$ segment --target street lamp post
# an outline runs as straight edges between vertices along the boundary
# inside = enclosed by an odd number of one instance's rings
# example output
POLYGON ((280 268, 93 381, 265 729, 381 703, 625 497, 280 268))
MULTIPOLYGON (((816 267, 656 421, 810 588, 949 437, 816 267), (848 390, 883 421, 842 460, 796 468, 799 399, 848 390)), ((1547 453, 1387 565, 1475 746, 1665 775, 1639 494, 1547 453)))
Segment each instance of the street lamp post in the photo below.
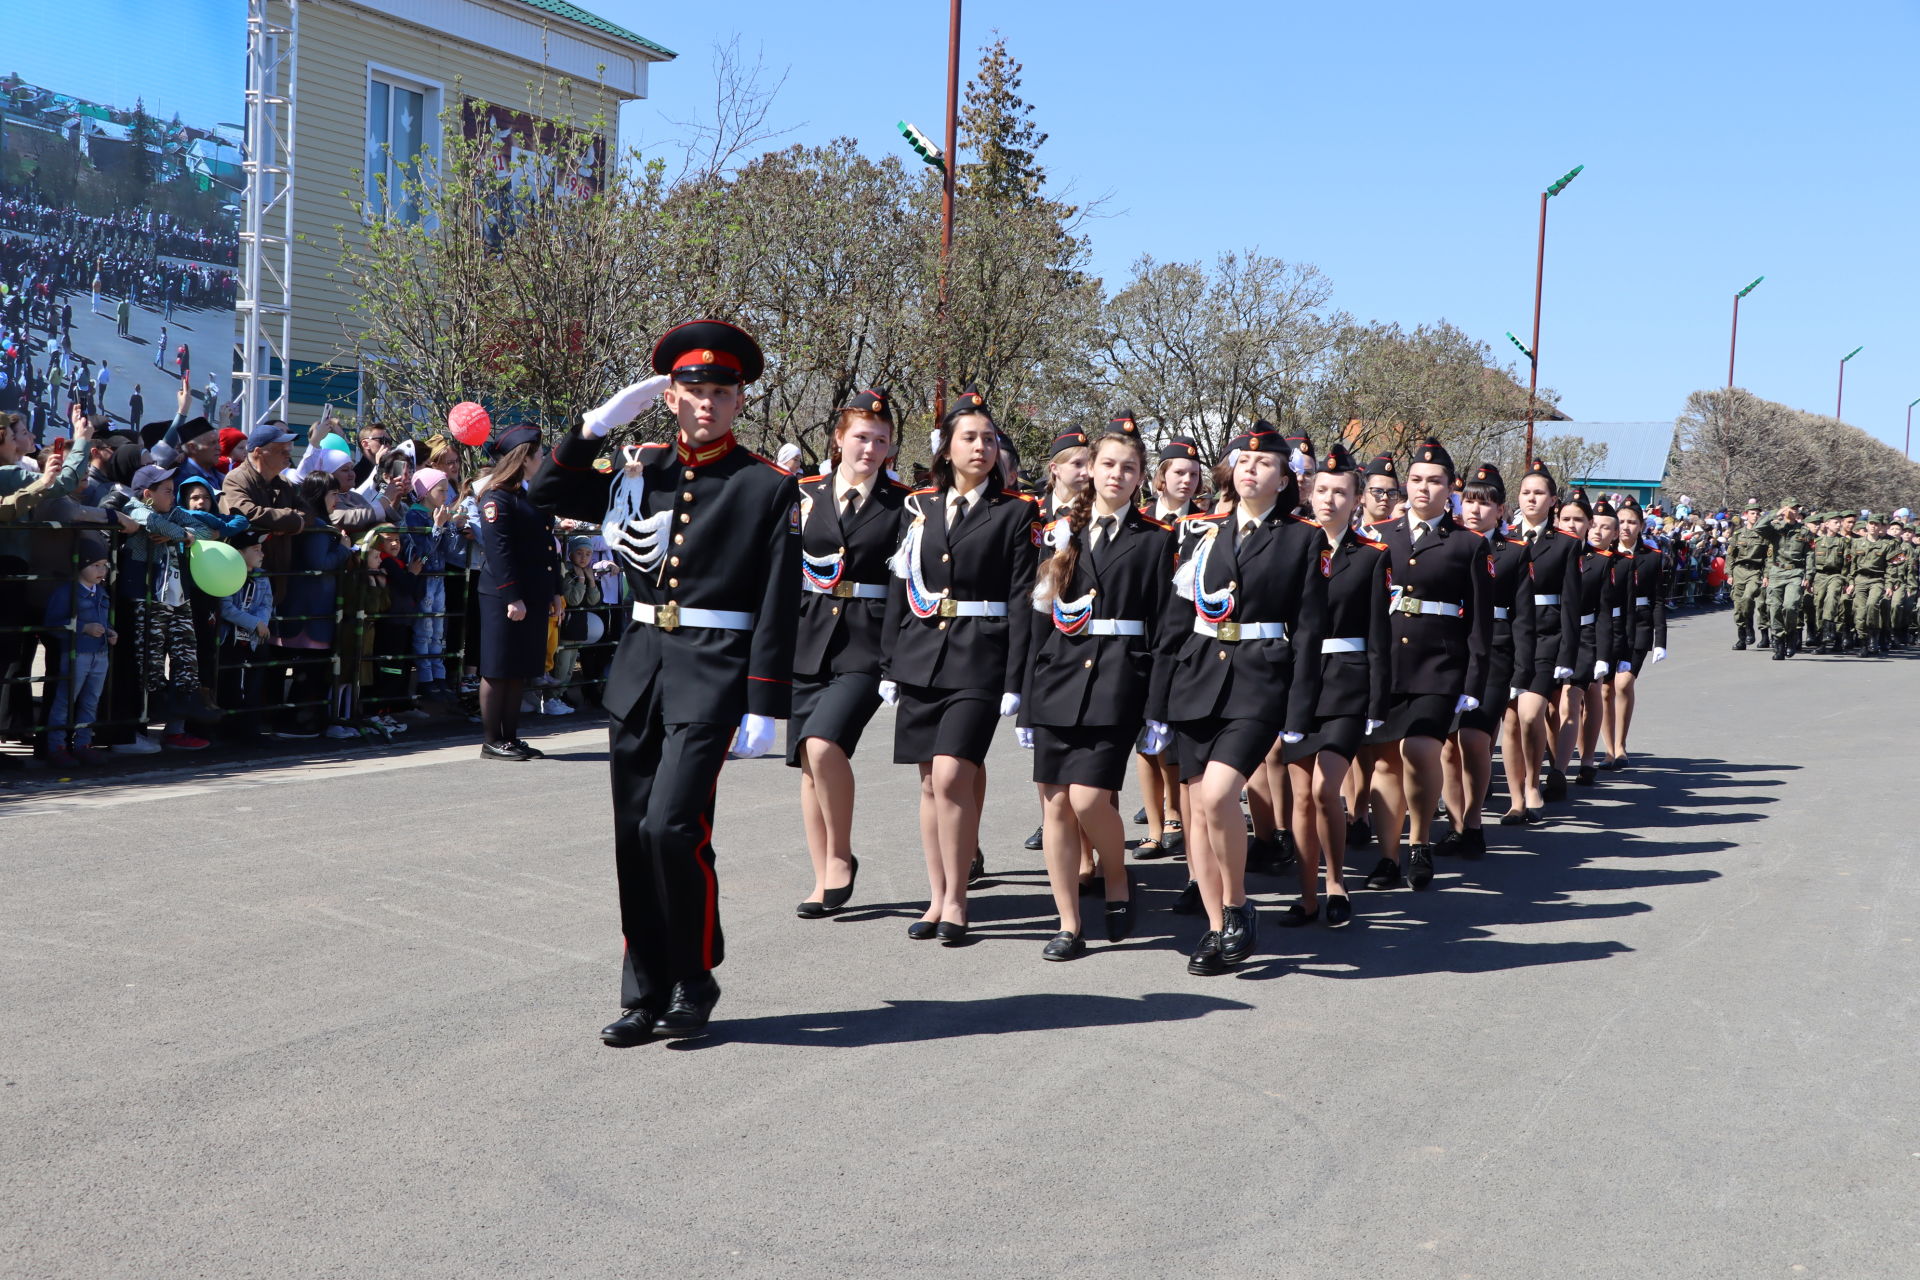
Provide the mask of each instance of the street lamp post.
POLYGON ((1847 363, 1865 348, 1859 345, 1839 360, 1839 374, 1835 416, 1837 420, 1842 420, 1842 409, 1844 394, 1844 376, 1847 363))
POLYGON ((949 292, 949 271, 954 223, 959 82, 959 53, 962 19, 962 0, 950 0, 949 48, 946 116, 944 131, 944 149, 936 148, 923 132, 905 121, 898 122, 897 128, 924 161, 942 172, 941 252, 936 311, 939 351, 934 410, 936 420, 944 416, 950 348, 947 319, 949 292))
POLYGON ((1738 317, 1740 300, 1755 289, 1765 279, 1762 275, 1734 295, 1733 307, 1732 331, 1730 340, 1729 361, 1728 390, 1732 389, 1734 385, 1735 354, 1737 349, 1737 339, 1738 317))
POLYGON ((1911 461, 1911 427, 1914 407, 1920 404, 1920 398, 1916 398, 1907 405, 1905 442, 1903 446, 1903 454, 1911 461))
POLYGON ((1562 190, 1583 171, 1585 165, 1577 165, 1545 190, 1540 197, 1539 232, 1536 265, 1536 289, 1531 348, 1528 352, 1530 372, 1525 444, 1526 463, 1529 468, 1534 464, 1534 434, 1537 396, 1539 335, 1543 287, 1545 238, 1548 201, 1562 190))

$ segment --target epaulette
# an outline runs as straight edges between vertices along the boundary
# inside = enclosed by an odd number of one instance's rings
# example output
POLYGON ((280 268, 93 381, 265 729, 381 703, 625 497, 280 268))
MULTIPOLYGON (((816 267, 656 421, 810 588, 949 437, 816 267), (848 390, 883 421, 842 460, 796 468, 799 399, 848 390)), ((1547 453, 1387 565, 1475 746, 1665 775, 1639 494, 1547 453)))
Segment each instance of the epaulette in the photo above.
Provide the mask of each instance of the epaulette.
POLYGON ((910 490, 910 496, 917 496, 937 493, 938 489, 934 486, 929 486, 923 488, 910 490))
POLYGON ((1182 524, 1192 521, 1217 519, 1222 517, 1225 513, 1202 512, 1196 512, 1178 518, 1178 523, 1182 524))
POLYGON ((1040 500, 1034 496, 1025 492, 1009 491, 1003 490, 1002 492, 1011 497, 1026 501, 1037 507, 1041 505, 1040 500))
POLYGON ((1356 540, 1363 545, 1381 551, 1390 550, 1385 543, 1356 534, 1356 540))
POLYGON ((782 467, 776 462, 751 450, 743 450, 752 457, 784 476, 795 476, 794 472, 782 467))
POLYGON ((883 477, 889 485, 896 489, 903 490, 911 492, 911 487, 905 483, 897 479, 890 476, 883 477))
POLYGON ((1322 527, 1318 522, 1310 518, 1290 513, 1288 518, 1298 523, 1304 524, 1315 529, 1321 529, 1322 527))
POLYGON ((1141 521, 1148 525, 1163 531, 1171 531, 1172 526, 1161 521, 1142 512, 1137 512, 1141 521))

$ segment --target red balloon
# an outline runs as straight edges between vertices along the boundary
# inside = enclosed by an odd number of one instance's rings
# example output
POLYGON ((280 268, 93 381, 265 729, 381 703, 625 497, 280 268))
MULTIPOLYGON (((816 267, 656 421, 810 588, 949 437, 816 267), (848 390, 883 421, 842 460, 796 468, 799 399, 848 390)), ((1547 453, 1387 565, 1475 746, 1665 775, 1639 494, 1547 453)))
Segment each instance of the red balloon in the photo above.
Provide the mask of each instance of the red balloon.
POLYGON ((481 405, 473 402, 460 402, 449 411, 449 426, 456 440, 469 447, 476 447, 485 443, 491 434, 492 427, 489 415, 481 405))

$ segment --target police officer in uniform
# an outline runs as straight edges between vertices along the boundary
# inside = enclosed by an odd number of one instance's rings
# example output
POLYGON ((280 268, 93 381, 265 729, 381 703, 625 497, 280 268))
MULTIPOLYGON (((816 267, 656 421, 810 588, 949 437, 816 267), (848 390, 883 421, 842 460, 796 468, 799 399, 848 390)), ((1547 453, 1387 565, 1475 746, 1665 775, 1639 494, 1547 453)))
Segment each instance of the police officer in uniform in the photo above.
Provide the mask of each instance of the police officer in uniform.
POLYGON ((479 648, 480 707, 483 730, 482 758, 503 761, 526 761, 545 755, 517 737, 524 682, 544 671, 549 617, 559 617, 565 609, 552 517, 530 500, 523 482, 539 463, 539 429, 524 423, 503 431, 488 449, 496 461, 479 500, 481 561, 478 587, 481 636, 479 648))
POLYGON ((657 377, 626 388, 584 418, 551 452, 529 486, 533 501, 565 517, 598 523, 624 569, 634 602, 632 619, 609 668, 602 702, 612 719, 610 751, 622 924, 626 944, 620 1016, 600 1033, 610 1046, 703 1032, 721 990, 712 973, 724 956, 711 834, 715 787, 730 746, 741 758, 762 755, 771 747, 775 721, 789 714, 800 581, 797 492, 793 477, 738 444, 732 430, 748 385, 762 373, 763 355, 752 337, 728 323, 695 320, 663 335, 651 356, 657 377), (662 394, 678 425, 673 442, 622 447, 611 478, 593 468, 610 430, 628 423, 662 394))

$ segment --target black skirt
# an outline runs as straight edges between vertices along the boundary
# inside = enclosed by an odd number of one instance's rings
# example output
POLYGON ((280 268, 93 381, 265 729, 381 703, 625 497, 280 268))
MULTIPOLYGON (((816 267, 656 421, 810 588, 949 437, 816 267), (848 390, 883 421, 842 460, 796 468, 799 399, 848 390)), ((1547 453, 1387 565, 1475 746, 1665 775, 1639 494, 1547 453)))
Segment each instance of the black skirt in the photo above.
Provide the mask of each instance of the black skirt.
POLYGON ((1561 682, 1553 676, 1550 665, 1546 670, 1536 668, 1530 680, 1519 686, 1523 692, 1530 692, 1550 700, 1555 700, 1561 682))
POLYGON ((478 675, 489 680, 515 680, 536 678, 546 670, 546 642, 549 618, 548 602, 527 603, 526 616, 516 623, 507 617, 507 601, 496 595, 481 595, 478 606, 481 638, 478 675))
POLYGON ((1362 744, 1365 726, 1365 716, 1320 717, 1313 731, 1299 742, 1286 746, 1283 752, 1283 761, 1288 764, 1309 763, 1322 751, 1333 752, 1351 763, 1362 744))
POLYGON ((997 723, 1000 694, 989 690, 975 689, 951 690, 900 684, 896 707, 894 763, 929 763, 938 755, 948 755, 977 764, 983 763, 997 723))
POLYGON ((1376 746, 1399 742, 1409 737, 1422 737, 1442 740, 1452 731, 1456 698, 1442 694, 1395 695, 1382 728, 1364 739, 1365 745, 1376 746))
POLYGON ((881 703, 878 691, 879 676, 868 673, 849 672, 831 675, 795 676, 787 733, 787 765, 800 768, 802 742, 808 737, 824 739, 838 745, 849 758, 853 756, 863 732, 881 703))
POLYGON ((1033 781, 1043 785, 1079 785, 1117 791, 1124 785, 1128 763, 1139 734, 1131 726, 1118 725, 1036 726, 1032 729, 1034 745, 1033 781))
POLYGON ((1211 761, 1220 761, 1244 776, 1250 776, 1261 766, 1282 729, 1278 724, 1262 720, 1215 717, 1175 723, 1175 741, 1181 781, 1187 784, 1197 779, 1211 761))
POLYGON ((1499 683, 1490 683, 1478 708, 1457 714, 1453 730, 1472 729, 1497 737, 1500 732, 1504 715, 1512 699, 1511 686, 1499 683))

